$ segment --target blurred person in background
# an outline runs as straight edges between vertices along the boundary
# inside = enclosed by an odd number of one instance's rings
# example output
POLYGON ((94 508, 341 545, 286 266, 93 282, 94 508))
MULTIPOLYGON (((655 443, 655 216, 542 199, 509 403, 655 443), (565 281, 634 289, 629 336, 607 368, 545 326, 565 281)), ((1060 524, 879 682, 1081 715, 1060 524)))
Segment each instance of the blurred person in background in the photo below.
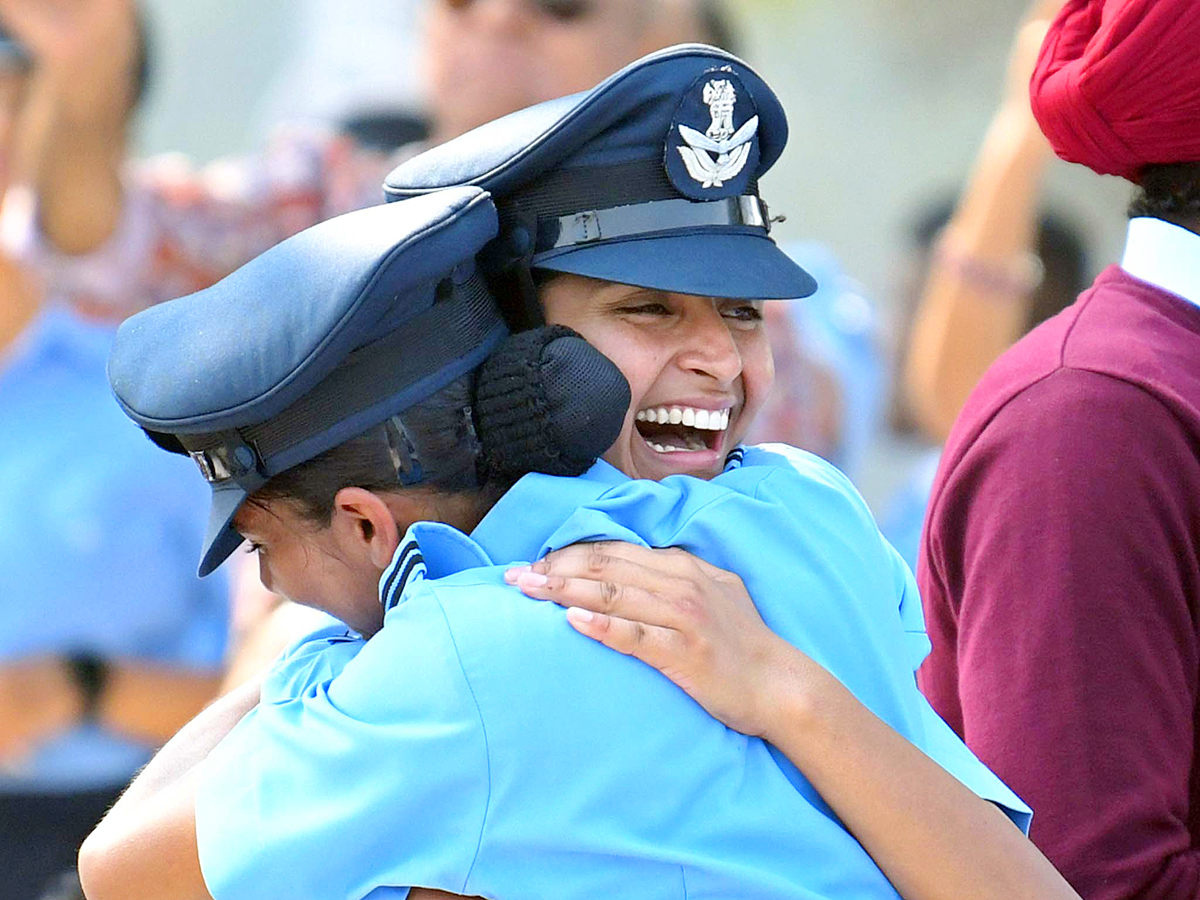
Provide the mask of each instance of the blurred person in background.
POLYGON ((881 529, 915 571, 920 534, 943 442, 968 393, 990 364, 1024 333, 1071 305, 1088 282, 1086 251, 1080 230, 1064 215, 1043 205, 1042 178, 1053 155, 1028 106, 1028 84, 1042 39, 1063 0, 1038 0, 1028 11, 1016 33, 1001 103, 993 116, 965 186, 957 201, 941 200, 922 210, 912 225, 911 250, 913 275, 902 301, 891 426, 900 436, 915 436, 925 447, 902 485, 881 511, 881 529))
MULTIPOLYGON (((988 297, 1002 288, 985 278, 983 271, 959 274, 955 295, 964 312, 977 303, 1006 302, 1028 312, 1021 335, 1072 304, 1088 283, 1087 249, 1081 231, 1067 215, 1047 207, 1036 212, 1037 226, 1033 255, 1027 258, 1028 270, 1037 274, 1038 286, 992 300, 988 297), (983 277, 983 285, 974 284, 983 277)), ((915 572, 921 530, 945 436, 918 423, 911 403, 904 398, 906 386, 902 375, 896 375, 890 425, 899 436, 917 441, 924 448, 910 468, 908 477, 880 511, 881 530, 915 572)), ((956 201, 947 198, 924 210, 911 228, 913 267, 919 275, 937 268, 942 285, 950 281, 942 262, 932 260, 938 240, 955 217, 956 201)), ((920 296, 917 283, 904 299, 899 346, 908 348, 908 367, 917 365, 911 358, 916 349, 910 338, 916 318, 926 313, 930 290, 920 296)), ((975 367, 995 349, 990 337, 981 348, 951 331, 944 332, 947 346, 938 351, 953 354, 960 368, 975 367)), ((935 406, 938 400, 918 393, 917 398, 925 409, 935 406)), ((999 199, 997 213, 1004 217, 1007 200, 999 199)), ((900 356, 898 366, 905 367, 905 355, 900 356)))
MULTIPOLYGON (((206 526, 204 500, 188 464, 166 459, 122 416, 107 385, 105 365, 113 334, 111 324, 94 320, 0 251, 0 490, 0 800, 0 891, 7 900, 69 895, 78 845, 153 751, 215 696, 228 628, 228 595, 221 579, 210 585, 195 578, 192 547, 206 526)), ((47 121, 36 107, 53 80, 71 75, 62 59, 46 58, 4 33, 0 38, 0 169, 12 181, 36 177, 26 168, 42 161, 33 151, 44 146, 25 129, 47 121)))
POLYGON ((424 0, 356 0, 351 5, 337 0, 292 0, 286 21, 292 33, 291 51, 267 88, 256 113, 257 131, 267 136, 282 122, 310 124, 319 128, 333 123, 357 143, 385 151, 428 138, 424 85, 413 74, 413 66, 397 62, 416 59, 424 0))
POLYGON ((769 304, 763 310, 776 368, 776 384, 750 431, 749 442, 783 442, 806 449, 833 463, 856 482, 867 450, 877 433, 884 395, 885 373, 878 319, 873 303, 866 297, 860 285, 847 274, 829 248, 815 241, 784 243, 781 248, 817 280, 817 292, 799 303, 769 304))
POLYGON ((1030 9, 1015 36, 1003 98, 990 123, 966 186, 950 218, 932 235, 936 214, 918 226, 918 246, 928 248, 926 276, 908 329, 901 378, 908 409, 923 432, 939 445, 944 441, 965 400, 988 366, 1026 331, 1061 310, 1060 297, 1079 273, 1046 269, 1043 241, 1057 241, 1061 235, 1040 220, 1043 176, 1053 155, 1029 109, 1028 84, 1044 34, 1064 0, 1038 0, 1030 9))
MULTIPOLYGON (((130 164, 126 159, 126 122, 121 101, 132 88, 135 18, 133 0, 79 0, 68 9, 49 9, 38 0, 0 0, 0 11, 12 29, 27 39, 34 34, 74 60, 79 77, 59 88, 47 145, 64 147, 43 165, 37 188, 39 267, 99 294, 126 313, 206 287, 287 236, 331 216, 380 202, 382 179, 398 161, 422 146, 389 147, 367 123, 350 121, 349 129, 282 128, 259 155, 219 160, 198 171, 176 154, 130 164), (63 186, 82 177, 108 186, 85 205, 63 186), (356 142, 351 131, 371 136, 356 142)), ((720 20, 707 0, 433 0, 427 8, 418 62, 412 63, 411 78, 425 80, 430 141, 436 143, 519 107, 583 89, 645 53, 681 40, 722 37, 709 31, 720 20)), ((396 67, 395 55, 379 60, 379 65, 396 67)), ((347 110, 349 121, 363 110, 347 110)))
POLYGON ((1200 5, 1192 0, 1069 0, 1051 25, 1029 84, 1033 111, 1059 157, 1136 183, 1122 263, 1108 267, 1070 309, 1035 329, 999 358, 971 394, 951 431, 935 482, 917 570, 933 649, 920 673, 922 688, 944 719, 1037 810, 1030 836, 1087 900, 1192 900, 1200 895, 1200 767, 1196 751, 1200 720, 1200 392, 1200 79, 1200 5))

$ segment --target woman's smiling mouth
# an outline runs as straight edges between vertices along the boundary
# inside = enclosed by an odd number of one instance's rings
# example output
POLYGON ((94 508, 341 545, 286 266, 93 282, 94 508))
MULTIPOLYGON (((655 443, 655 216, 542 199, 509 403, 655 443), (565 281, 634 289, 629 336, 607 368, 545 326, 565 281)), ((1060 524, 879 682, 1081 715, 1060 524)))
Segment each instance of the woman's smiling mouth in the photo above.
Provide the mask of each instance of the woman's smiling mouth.
POLYGON ((731 409, 712 410, 687 406, 671 405, 643 408, 636 413, 635 426, 639 434, 652 449, 659 453, 671 453, 695 451, 717 450, 729 425, 731 409))

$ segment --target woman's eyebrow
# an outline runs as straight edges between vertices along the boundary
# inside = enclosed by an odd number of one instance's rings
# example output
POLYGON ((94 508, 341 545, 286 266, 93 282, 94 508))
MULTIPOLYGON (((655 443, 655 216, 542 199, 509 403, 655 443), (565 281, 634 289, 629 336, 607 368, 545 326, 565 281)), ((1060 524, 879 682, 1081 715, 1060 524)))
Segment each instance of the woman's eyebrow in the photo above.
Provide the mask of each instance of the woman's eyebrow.
POLYGON ((669 293, 659 289, 651 288, 633 287, 629 290, 621 293, 610 298, 609 302, 616 304, 645 299, 665 300, 669 298, 669 293))

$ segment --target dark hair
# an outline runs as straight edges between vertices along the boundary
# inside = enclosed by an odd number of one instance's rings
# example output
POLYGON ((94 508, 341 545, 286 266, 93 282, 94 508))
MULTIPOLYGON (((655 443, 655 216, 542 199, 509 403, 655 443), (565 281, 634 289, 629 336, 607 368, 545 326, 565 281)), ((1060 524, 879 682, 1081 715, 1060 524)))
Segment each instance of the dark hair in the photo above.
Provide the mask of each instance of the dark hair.
POLYGON ((1148 216, 1164 220, 1183 227, 1195 228, 1200 222, 1200 162, 1154 165, 1147 166, 1140 175, 1139 185, 1128 211, 1130 217, 1148 216))
POLYGON ((391 153, 407 145, 426 140, 430 132, 429 121, 422 115, 408 111, 378 108, 354 111, 342 118, 339 130, 351 138, 356 146, 381 153, 391 153))
POLYGON ((449 493, 481 493, 498 496, 509 484, 490 483, 470 417, 472 377, 468 375, 460 378, 424 400, 406 409, 401 416, 370 428, 363 433, 303 463, 273 477, 251 497, 256 501, 289 499, 298 505, 303 515, 323 527, 331 522, 337 492, 350 485, 378 493, 401 490, 400 473, 410 461, 402 458, 411 454, 420 466, 424 476, 419 485, 449 493))

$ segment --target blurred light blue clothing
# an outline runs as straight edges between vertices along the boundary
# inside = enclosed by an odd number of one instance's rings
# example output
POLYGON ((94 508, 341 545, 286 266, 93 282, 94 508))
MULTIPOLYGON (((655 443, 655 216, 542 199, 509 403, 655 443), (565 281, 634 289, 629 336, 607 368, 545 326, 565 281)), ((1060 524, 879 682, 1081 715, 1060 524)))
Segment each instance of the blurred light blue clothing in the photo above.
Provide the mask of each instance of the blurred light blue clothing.
MULTIPOLYGON (((121 412, 110 393, 105 367, 113 330, 85 322, 64 308, 48 308, 37 317, 0 363, 0 595, 0 663, 45 654, 89 653, 106 658, 128 658, 200 670, 217 670, 223 661, 228 623, 228 586, 222 576, 202 582, 195 577, 195 550, 203 536, 207 513, 207 488, 189 460, 163 453, 121 412)), ((0 775, 0 792, 78 791, 125 783, 149 757, 152 747, 90 725, 78 727, 40 748, 33 757, 0 775)))
POLYGON ((653 668, 574 633, 559 606, 526 598, 503 582, 503 565, 577 542, 607 539, 684 548, 741 575, 769 625, 832 671, 882 718, 1026 825, 1028 810, 941 725, 917 692, 912 671, 929 648, 911 575, 877 530, 865 505, 841 472, 810 454, 750 447, 731 453, 731 468, 711 482, 676 475, 661 482, 632 481, 602 461, 577 480, 527 475, 499 501, 470 537, 446 525, 419 522, 408 531, 381 582, 385 626, 367 642, 336 628, 312 636, 285 655, 263 687, 262 701, 203 763, 195 813, 200 860, 209 891, 219 900, 272 896, 401 897, 414 883, 465 894, 562 900, 635 894, 638 898, 896 898, 893 888, 795 767, 769 745, 726 728, 653 668))
MULTIPOLYGON (((874 305, 866 298, 860 285, 847 275, 829 248, 816 242, 793 242, 781 248, 817 280, 817 292, 806 299, 786 302, 788 318, 805 353, 833 374, 839 389, 839 427, 832 446, 824 455, 840 469, 855 479, 864 456, 875 436, 881 419, 886 387, 885 363, 880 349, 879 324, 874 305)), ((809 402, 806 386, 787 384, 789 373, 781 366, 775 387, 780 399, 789 402, 809 402)), ((794 442, 787 434, 769 434, 760 428, 754 433, 766 439, 794 442)))
POLYGON ((883 534, 904 559, 911 571, 915 572, 920 543, 921 533, 941 453, 940 448, 931 448, 913 465, 907 478, 888 503, 880 519, 880 527, 883 534))

